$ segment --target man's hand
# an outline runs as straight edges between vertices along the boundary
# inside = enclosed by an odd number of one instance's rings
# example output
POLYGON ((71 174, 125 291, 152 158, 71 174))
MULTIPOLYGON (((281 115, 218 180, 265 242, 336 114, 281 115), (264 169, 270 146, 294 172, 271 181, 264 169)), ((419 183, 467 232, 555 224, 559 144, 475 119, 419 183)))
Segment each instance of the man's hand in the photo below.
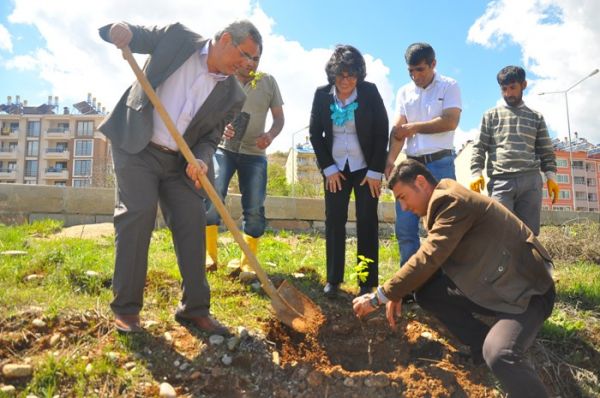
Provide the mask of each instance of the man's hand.
POLYGON ((346 180, 346 178, 342 173, 338 171, 338 172, 326 177, 326 189, 331 192, 334 193, 342 190, 342 180, 346 180))
POLYGON ((117 48, 121 49, 129 45, 131 41, 133 35, 130 29, 125 23, 120 22, 112 25, 109 32, 110 40, 117 48))
POLYGON ((273 139, 273 138, 270 133, 262 133, 256 140, 256 146, 260 149, 265 149, 272 143, 273 139))
POLYGON ((194 181, 196 190, 202 188, 200 181, 200 175, 206 175, 208 170, 208 166, 200 159, 196 159, 201 169, 196 168, 193 164, 189 163, 186 168, 186 173, 188 177, 194 181))
POLYGON ((230 123, 225 126, 223 133, 224 138, 228 140, 232 139, 235 135, 235 131, 231 123, 230 123))
POLYGON ((556 203, 558 199, 560 190, 558 184, 553 180, 548 178, 547 183, 548 192, 551 198, 552 204, 556 203))
POLYGON ((352 303, 353 305, 353 310, 359 318, 363 318, 377 309, 377 308, 372 306, 370 302, 371 299, 375 293, 368 293, 361 296, 354 298, 352 303))
POLYGON ((390 301, 386 303, 386 317, 390 326, 393 331, 397 331, 396 317, 400 317, 402 312, 402 300, 396 302, 390 301))
POLYGON ((470 188, 471 190, 479 193, 483 190, 485 185, 485 181, 483 176, 480 176, 479 178, 474 181, 470 183, 470 188))
POLYGON ((405 123, 394 127, 394 137, 398 140, 403 140, 409 138, 413 136, 417 133, 415 124, 409 123, 405 123))
POLYGON ((361 181, 360 185, 362 186, 366 183, 368 183, 371 195, 375 198, 379 197, 381 192, 381 180, 379 179, 375 179, 367 177, 366 177, 361 181))

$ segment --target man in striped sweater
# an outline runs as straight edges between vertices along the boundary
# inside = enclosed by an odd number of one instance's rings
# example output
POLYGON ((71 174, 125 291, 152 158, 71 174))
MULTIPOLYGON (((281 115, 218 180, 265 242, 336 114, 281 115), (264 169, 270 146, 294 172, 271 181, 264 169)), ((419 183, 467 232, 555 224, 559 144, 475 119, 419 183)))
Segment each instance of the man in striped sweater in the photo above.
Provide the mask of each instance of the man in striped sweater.
POLYGON ((480 134, 474 145, 471 163, 473 182, 469 185, 473 191, 480 192, 484 186, 483 170, 487 155, 488 193, 510 210, 526 224, 535 235, 539 235, 543 183, 540 168, 547 178, 547 188, 554 204, 558 198, 559 188, 556 182, 556 158, 543 116, 525 105, 522 99, 527 83, 524 69, 517 66, 507 66, 498 72, 497 79, 506 105, 500 105, 485 112, 481 123, 480 134))

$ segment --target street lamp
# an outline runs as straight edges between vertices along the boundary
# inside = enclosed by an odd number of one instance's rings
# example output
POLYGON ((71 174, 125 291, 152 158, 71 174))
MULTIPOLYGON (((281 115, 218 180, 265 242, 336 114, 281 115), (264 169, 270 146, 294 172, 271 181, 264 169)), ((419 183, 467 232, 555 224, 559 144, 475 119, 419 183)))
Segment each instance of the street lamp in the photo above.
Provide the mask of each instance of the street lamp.
POLYGON ((554 91, 550 92, 542 92, 537 95, 560 94, 564 94, 566 108, 567 126, 568 130, 569 150, 569 160, 571 172, 570 174, 571 184, 573 198, 573 202, 574 212, 576 209, 576 198, 574 180, 574 175, 572 153, 572 146, 571 133, 569 113, 568 98, 568 92, 575 87, 587 79, 593 76, 599 72, 599 69, 595 69, 589 74, 578 81, 565 90, 554 91))

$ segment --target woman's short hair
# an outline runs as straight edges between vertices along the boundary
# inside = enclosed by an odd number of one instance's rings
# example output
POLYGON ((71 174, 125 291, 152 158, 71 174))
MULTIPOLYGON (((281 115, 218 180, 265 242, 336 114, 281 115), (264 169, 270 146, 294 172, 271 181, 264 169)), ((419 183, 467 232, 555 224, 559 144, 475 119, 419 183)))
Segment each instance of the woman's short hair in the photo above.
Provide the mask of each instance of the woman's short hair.
POLYGON ((332 55, 326 65, 325 70, 329 84, 334 84, 336 76, 342 75, 342 73, 357 77, 357 83, 364 81, 366 74, 366 65, 363 57, 359 50, 350 45, 337 45, 332 55))

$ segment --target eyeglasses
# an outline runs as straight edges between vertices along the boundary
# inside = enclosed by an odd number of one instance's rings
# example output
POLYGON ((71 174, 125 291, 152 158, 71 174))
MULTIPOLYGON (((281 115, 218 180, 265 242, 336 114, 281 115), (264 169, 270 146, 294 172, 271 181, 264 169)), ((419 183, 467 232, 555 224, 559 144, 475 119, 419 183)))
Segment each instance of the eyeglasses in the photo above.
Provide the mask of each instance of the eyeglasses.
POLYGON ((347 75, 338 75, 337 74, 336 79, 338 79, 341 81, 345 80, 350 81, 355 81, 357 80, 357 76, 353 75, 345 74, 347 75))
POLYGON ((260 56, 254 56, 254 57, 244 51, 237 46, 234 46, 239 52, 242 57, 243 57, 248 61, 255 62, 259 62, 260 60, 260 56))

